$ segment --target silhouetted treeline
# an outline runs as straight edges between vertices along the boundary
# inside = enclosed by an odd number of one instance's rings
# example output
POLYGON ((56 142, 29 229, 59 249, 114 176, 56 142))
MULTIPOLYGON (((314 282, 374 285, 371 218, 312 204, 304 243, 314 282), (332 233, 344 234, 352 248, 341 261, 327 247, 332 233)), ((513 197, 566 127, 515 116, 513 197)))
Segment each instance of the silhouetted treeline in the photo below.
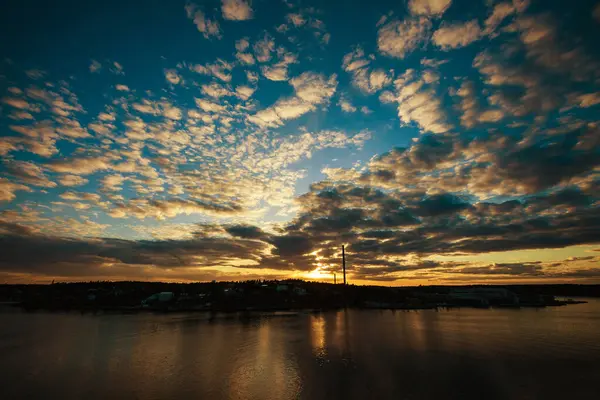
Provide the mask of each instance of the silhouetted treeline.
POLYGON ((565 297, 600 297, 600 285, 596 284, 529 284, 525 285, 472 285, 450 286, 422 286, 407 288, 407 289, 433 293, 447 293, 458 288, 474 288, 478 287, 493 288, 504 288, 519 294, 531 294, 556 296, 565 297))
POLYGON ((395 287, 345 285, 297 280, 252 280, 239 282, 214 282, 176 283, 128 281, 117 282, 103 281, 71 283, 0 285, 0 301, 13 303, 26 309, 110 311, 160 310, 199 311, 205 310, 218 311, 313 309, 327 309, 348 307, 415 309, 463 306, 475 306, 479 307, 500 306, 509 307, 563 305, 554 297, 600 297, 600 285, 484 285, 395 287))

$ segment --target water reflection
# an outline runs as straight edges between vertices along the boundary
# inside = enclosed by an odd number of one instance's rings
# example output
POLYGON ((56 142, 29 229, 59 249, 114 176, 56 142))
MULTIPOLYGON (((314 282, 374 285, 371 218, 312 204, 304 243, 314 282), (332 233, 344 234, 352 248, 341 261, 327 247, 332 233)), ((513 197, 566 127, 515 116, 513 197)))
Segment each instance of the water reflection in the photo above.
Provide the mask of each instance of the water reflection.
POLYGON ((314 314, 310 316, 311 335, 311 339, 313 351, 313 354, 317 357, 321 359, 325 359, 327 354, 326 351, 326 338, 325 334, 326 324, 325 318, 320 314, 316 315, 314 314))
POLYGON ((542 310, 456 310, 448 312, 404 312, 344 310, 332 313, 306 314, 283 318, 270 317, 240 321, 235 315, 228 318, 218 316, 210 323, 208 315, 170 315, 86 316, 63 314, 38 314, 0 313, 0 373, 3 377, 2 398, 40 398, 49 392, 66 399, 145 398, 268 399, 379 399, 472 398, 501 399, 524 398, 589 398, 600 375, 600 343, 596 340, 600 327, 600 301, 585 305, 542 310))

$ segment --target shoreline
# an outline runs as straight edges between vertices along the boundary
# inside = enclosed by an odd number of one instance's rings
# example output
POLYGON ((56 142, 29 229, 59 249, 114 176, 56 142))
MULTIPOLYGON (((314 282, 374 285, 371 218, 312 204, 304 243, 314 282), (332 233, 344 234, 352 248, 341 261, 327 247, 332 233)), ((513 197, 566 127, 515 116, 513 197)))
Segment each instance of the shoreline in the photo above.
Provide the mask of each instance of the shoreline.
POLYGON ((371 304, 367 305, 339 306, 311 308, 301 307, 239 307, 235 308, 205 307, 182 307, 167 305, 161 307, 125 306, 95 307, 50 307, 26 305, 18 302, 1 302, 0 306, 15 308, 32 313, 39 312, 62 313, 74 312, 84 314, 119 314, 124 315, 128 314, 157 313, 161 314, 176 313, 195 314, 193 313, 227 314, 240 313, 244 314, 293 312, 298 313, 318 313, 345 309, 361 310, 420 311, 424 310, 447 311, 464 308, 479 309, 519 309, 561 307, 569 305, 584 304, 589 302, 582 300, 574 300, 568 299, 545 304, 538 303, 522 304, 506 304, 486 305, 450 304, 446 303, 438 304, 411 305, 371 304))

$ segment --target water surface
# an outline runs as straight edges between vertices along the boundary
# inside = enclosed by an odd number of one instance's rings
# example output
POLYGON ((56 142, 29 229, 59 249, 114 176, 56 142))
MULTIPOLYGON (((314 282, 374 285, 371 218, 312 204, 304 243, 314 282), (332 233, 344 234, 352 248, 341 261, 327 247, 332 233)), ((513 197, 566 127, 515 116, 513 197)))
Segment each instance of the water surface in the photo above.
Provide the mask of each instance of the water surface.
POLYGON ((600 300, 591 300, 588 304, 542 309, 501 310, 460 309, 436 312, 431 310, 406 312, 349 310, 330 313, 270 316, 241 320, 235 315, 221 316, 210 322, 208 314, 81 315, 77 314, 27 313, 6 309, 0 310, 0 399, 38 398, 89 399, 312 399, 583 399, 600 398, 600 300))

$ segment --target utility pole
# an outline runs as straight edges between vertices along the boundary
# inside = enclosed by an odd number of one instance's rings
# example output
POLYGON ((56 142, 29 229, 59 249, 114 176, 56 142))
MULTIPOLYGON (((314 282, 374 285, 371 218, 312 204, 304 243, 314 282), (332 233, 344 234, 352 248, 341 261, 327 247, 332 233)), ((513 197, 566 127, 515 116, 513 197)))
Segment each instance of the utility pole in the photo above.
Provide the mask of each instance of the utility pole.
POLYGON ((333 272, 334 281, 334 285, 337 284, 336 278, 336 274, 337 273, 333 272))
POLYGON ((342 253, 343 271, 343 284, 346 285, 346 271, 345 254, 345 249, 343 244, 342 247, 342 253))

